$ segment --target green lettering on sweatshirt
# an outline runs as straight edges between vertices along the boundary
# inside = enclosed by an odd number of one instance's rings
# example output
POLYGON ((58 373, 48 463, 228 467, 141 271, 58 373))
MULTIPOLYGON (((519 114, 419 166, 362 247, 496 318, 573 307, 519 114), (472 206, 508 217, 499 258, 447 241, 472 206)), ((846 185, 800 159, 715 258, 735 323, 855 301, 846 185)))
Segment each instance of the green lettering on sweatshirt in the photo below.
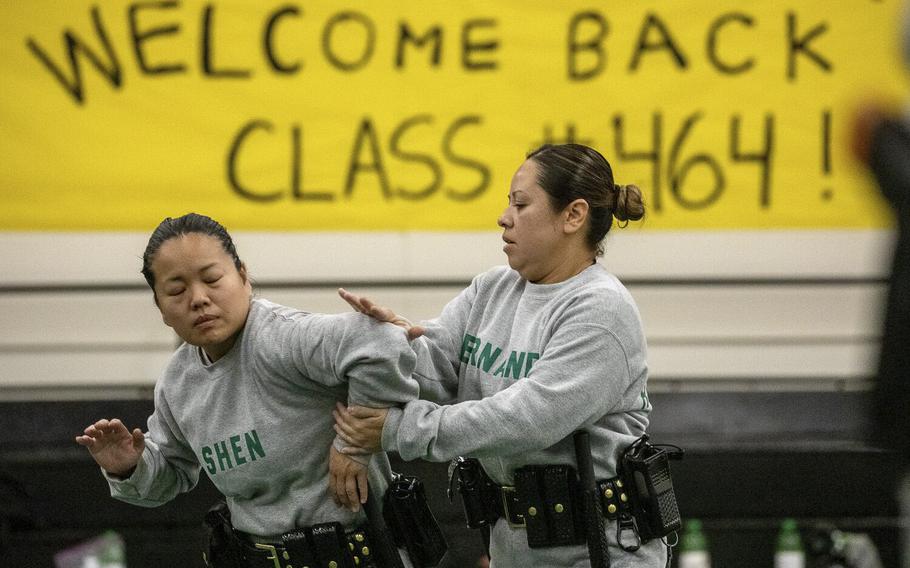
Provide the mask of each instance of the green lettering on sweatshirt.
POLYGON ((212 449, 208 446, 204 446, 202 449, 202 454, 203 460, 206 465, 206 469, 210 475, 214 475, 216 472, 216 468, 215 463, 212 458, 212 449))
POLYGON ((509 356, 508 363, 504 374, 507 375, 511 374, 513 379, 519 379, 521 376, 521 368, 523 364, 526 353, 524 352, 518 352, 512 351, 509 356))
POLYGON ((469 334, 465 334, 462 345, 460 356, 460 361, 467 363, 479 344, 479 339, 469 334))
POLYGON ((243 457, 242 450, 240 446, 240 439, 241 439, 239 435, 235 435, 230 437, 230 444, 235 463, 239 466, 239 465, 243 465, 247 461, 245 457, 243 457))
POLYGON ((202 447, 201 452, 202 459, 209 474, 214 475, 243 465, 258 458, 265 457, 266 453, 255 429, 244 433, 230 436, 227 440, 222 440, 202 447))
POLYGON ((254 429, 244 434, 246 445, 253 461, 257 460, 257 453, 259 457, 265 457, 265 452, 255 429, 254 429))
POLYGON ((490 343, 486 343, 483 348, 478 358, 477 366, 487 372, 488 372, 494 363, 499 357, 502 351, 501 348, 496 347, 494 352, 493 347, 490 343))
MULTIPOLYGON (((484 342, 480 337, 464 334, 460 356, 461 362, 480 369, 489 374, 503 353, 503 349, 488 342, 484 342)), ((531 371, 534 362, 540 358, 540 354, 535 352, 511 351, 505 359, 493 370, 492 375, 501 377, 510 376, 515 379, 526 378, 531 371)))

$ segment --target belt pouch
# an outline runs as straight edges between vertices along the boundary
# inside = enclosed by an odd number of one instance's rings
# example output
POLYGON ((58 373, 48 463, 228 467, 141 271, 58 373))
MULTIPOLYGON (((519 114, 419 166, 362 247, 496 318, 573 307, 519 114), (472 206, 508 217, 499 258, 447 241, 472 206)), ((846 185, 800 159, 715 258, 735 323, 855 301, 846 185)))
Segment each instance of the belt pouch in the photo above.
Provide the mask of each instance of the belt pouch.
POLYGON ((625 486, 619 478, 612 478, 614 479, 601 480, 598 484, 600 496, 602 511, 605 517, 610 520, 615 520, 625 515, 630 515, 631 505, 625 486))
POLYGON ((427 503, 424 486, 417 477, 397 475, 393 480, 386 493, 384 509, 384 516, 397 544, 405 547, 415 566, 437 566, 447 551, 447 545, 441 530, 427 503))
POLYGON ((315 524, 310 529, 311 540, 314 553, 317 559, 317 566, 328 567, 333 561, 337 567, 353 568, 347 552, 348 547, 343 528, 339 522, 315 524))
POLYGON ((453 474, 455 478, 457 489, 461 496, 466 520, 467 527, 474 529, 483 527, 494 523, 499 514, 490 507, 495 501, 494 489, 491 481, 483 470, 478 460, 473 458, 460 458, 455 459, 453 474))
POLYGON ((550 540, 545 511, 545 503, 541 489, 540 477, 541 469, 537 466, 525 466, 515 471, 514 480, 518 501, 521 505, 521 511, 524 515, 529 548, 539 548, 549 546, 550 540))
POLYGON ((363 527, 347 535, 348 546, 353 556, 353 562, 357 568, 379 568, 377 563, 378 559, 376 554, 374 554, 372 544, 366 531, 363 527))
POLYGON ((640 535, 643 541, 664 536, 680 528, 681 521, 671 477, 667 451, 649 444, 646 437, 641 445, 636 445, 624 455, 622 462, 627 483, 633 484, 634 490, 630 490, 632 501, 632 511, 636 518, 640 535))
POLYGON ((290 561, 301 566, 315 566, 317 561, 313 554, 312 547, 308 541, 306 529, 299 529, 282 535, 282 541, 286 550, 290 557, 290 561))
POLYGON ((576 504, 575 500, 580 492, 577 487, 577 478, 574 468, 570 466, 558 464, 543 466, 543 488, 546 507, 546 515, 549 522, 550 532, 550 546, 557 546, 584 543, 584 526, 576 527, 576 516, 583 522, 581 515, 575 515, 576 504))
POLYGON ((220 500, 206 513, 204 520, 207 539, 207 552, 204 558, 207 568, 234 568, 241 564, 243 556, 238 536, 234 533, 231 521, 230 512, 225 501, 220 500))

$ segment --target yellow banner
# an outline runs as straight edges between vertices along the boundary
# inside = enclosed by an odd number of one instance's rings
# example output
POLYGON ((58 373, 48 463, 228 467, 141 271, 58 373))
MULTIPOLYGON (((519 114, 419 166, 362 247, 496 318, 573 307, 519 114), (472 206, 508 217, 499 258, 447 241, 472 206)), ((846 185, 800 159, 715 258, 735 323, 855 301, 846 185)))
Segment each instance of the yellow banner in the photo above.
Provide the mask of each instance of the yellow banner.
POLYGON ((318 2, 158 1, 39 1, 0 3, 3 88, 0 92, 0 230, 148 230, 164 217, 190 211, 206 212, 235 230, 493 230, 512 176, 527 151, 544 142, 578 141, 599 148, 612 163, 618 182, 641 185, 649 211, 644 227, 652 229, 759 228, 862 228, 886 226, 889 218, 869 179, 851 162, 846 146, 854 104, 873 91, 901 98, 907 90, 899 54, 899 3, 894 0, 732 2, 699 0, 617 2, 505 0, 495 2, 377 1, 318 2))

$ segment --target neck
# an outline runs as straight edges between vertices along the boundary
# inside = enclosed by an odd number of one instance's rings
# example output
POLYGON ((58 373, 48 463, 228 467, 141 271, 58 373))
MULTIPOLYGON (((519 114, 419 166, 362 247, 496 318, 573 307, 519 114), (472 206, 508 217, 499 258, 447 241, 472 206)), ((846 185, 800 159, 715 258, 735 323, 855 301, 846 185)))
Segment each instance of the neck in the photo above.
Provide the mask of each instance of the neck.
POLYGON ((592 253, 581 256, 568 255, 540 277, 534 280, 528 279, 535 284, 553 284, 565 281, 579 274, 596 262, 592 253))

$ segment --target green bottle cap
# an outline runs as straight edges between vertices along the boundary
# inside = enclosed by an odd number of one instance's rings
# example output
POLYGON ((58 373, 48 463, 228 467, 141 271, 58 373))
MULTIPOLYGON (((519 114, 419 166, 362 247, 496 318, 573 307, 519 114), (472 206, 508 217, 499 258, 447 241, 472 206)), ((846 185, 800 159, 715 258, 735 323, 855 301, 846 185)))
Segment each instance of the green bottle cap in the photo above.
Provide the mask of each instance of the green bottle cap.
POLYGON ((700 520, 692 518, 685 521, 680 542, 680 552, 707 551, 707 539, 702 530, 702 524, 700 520))
POLYGON ((777 539, 777 551, 803 551, 802 541, 797 526, 796 520, 791 518, 786 518, 781 523, 777 539))

